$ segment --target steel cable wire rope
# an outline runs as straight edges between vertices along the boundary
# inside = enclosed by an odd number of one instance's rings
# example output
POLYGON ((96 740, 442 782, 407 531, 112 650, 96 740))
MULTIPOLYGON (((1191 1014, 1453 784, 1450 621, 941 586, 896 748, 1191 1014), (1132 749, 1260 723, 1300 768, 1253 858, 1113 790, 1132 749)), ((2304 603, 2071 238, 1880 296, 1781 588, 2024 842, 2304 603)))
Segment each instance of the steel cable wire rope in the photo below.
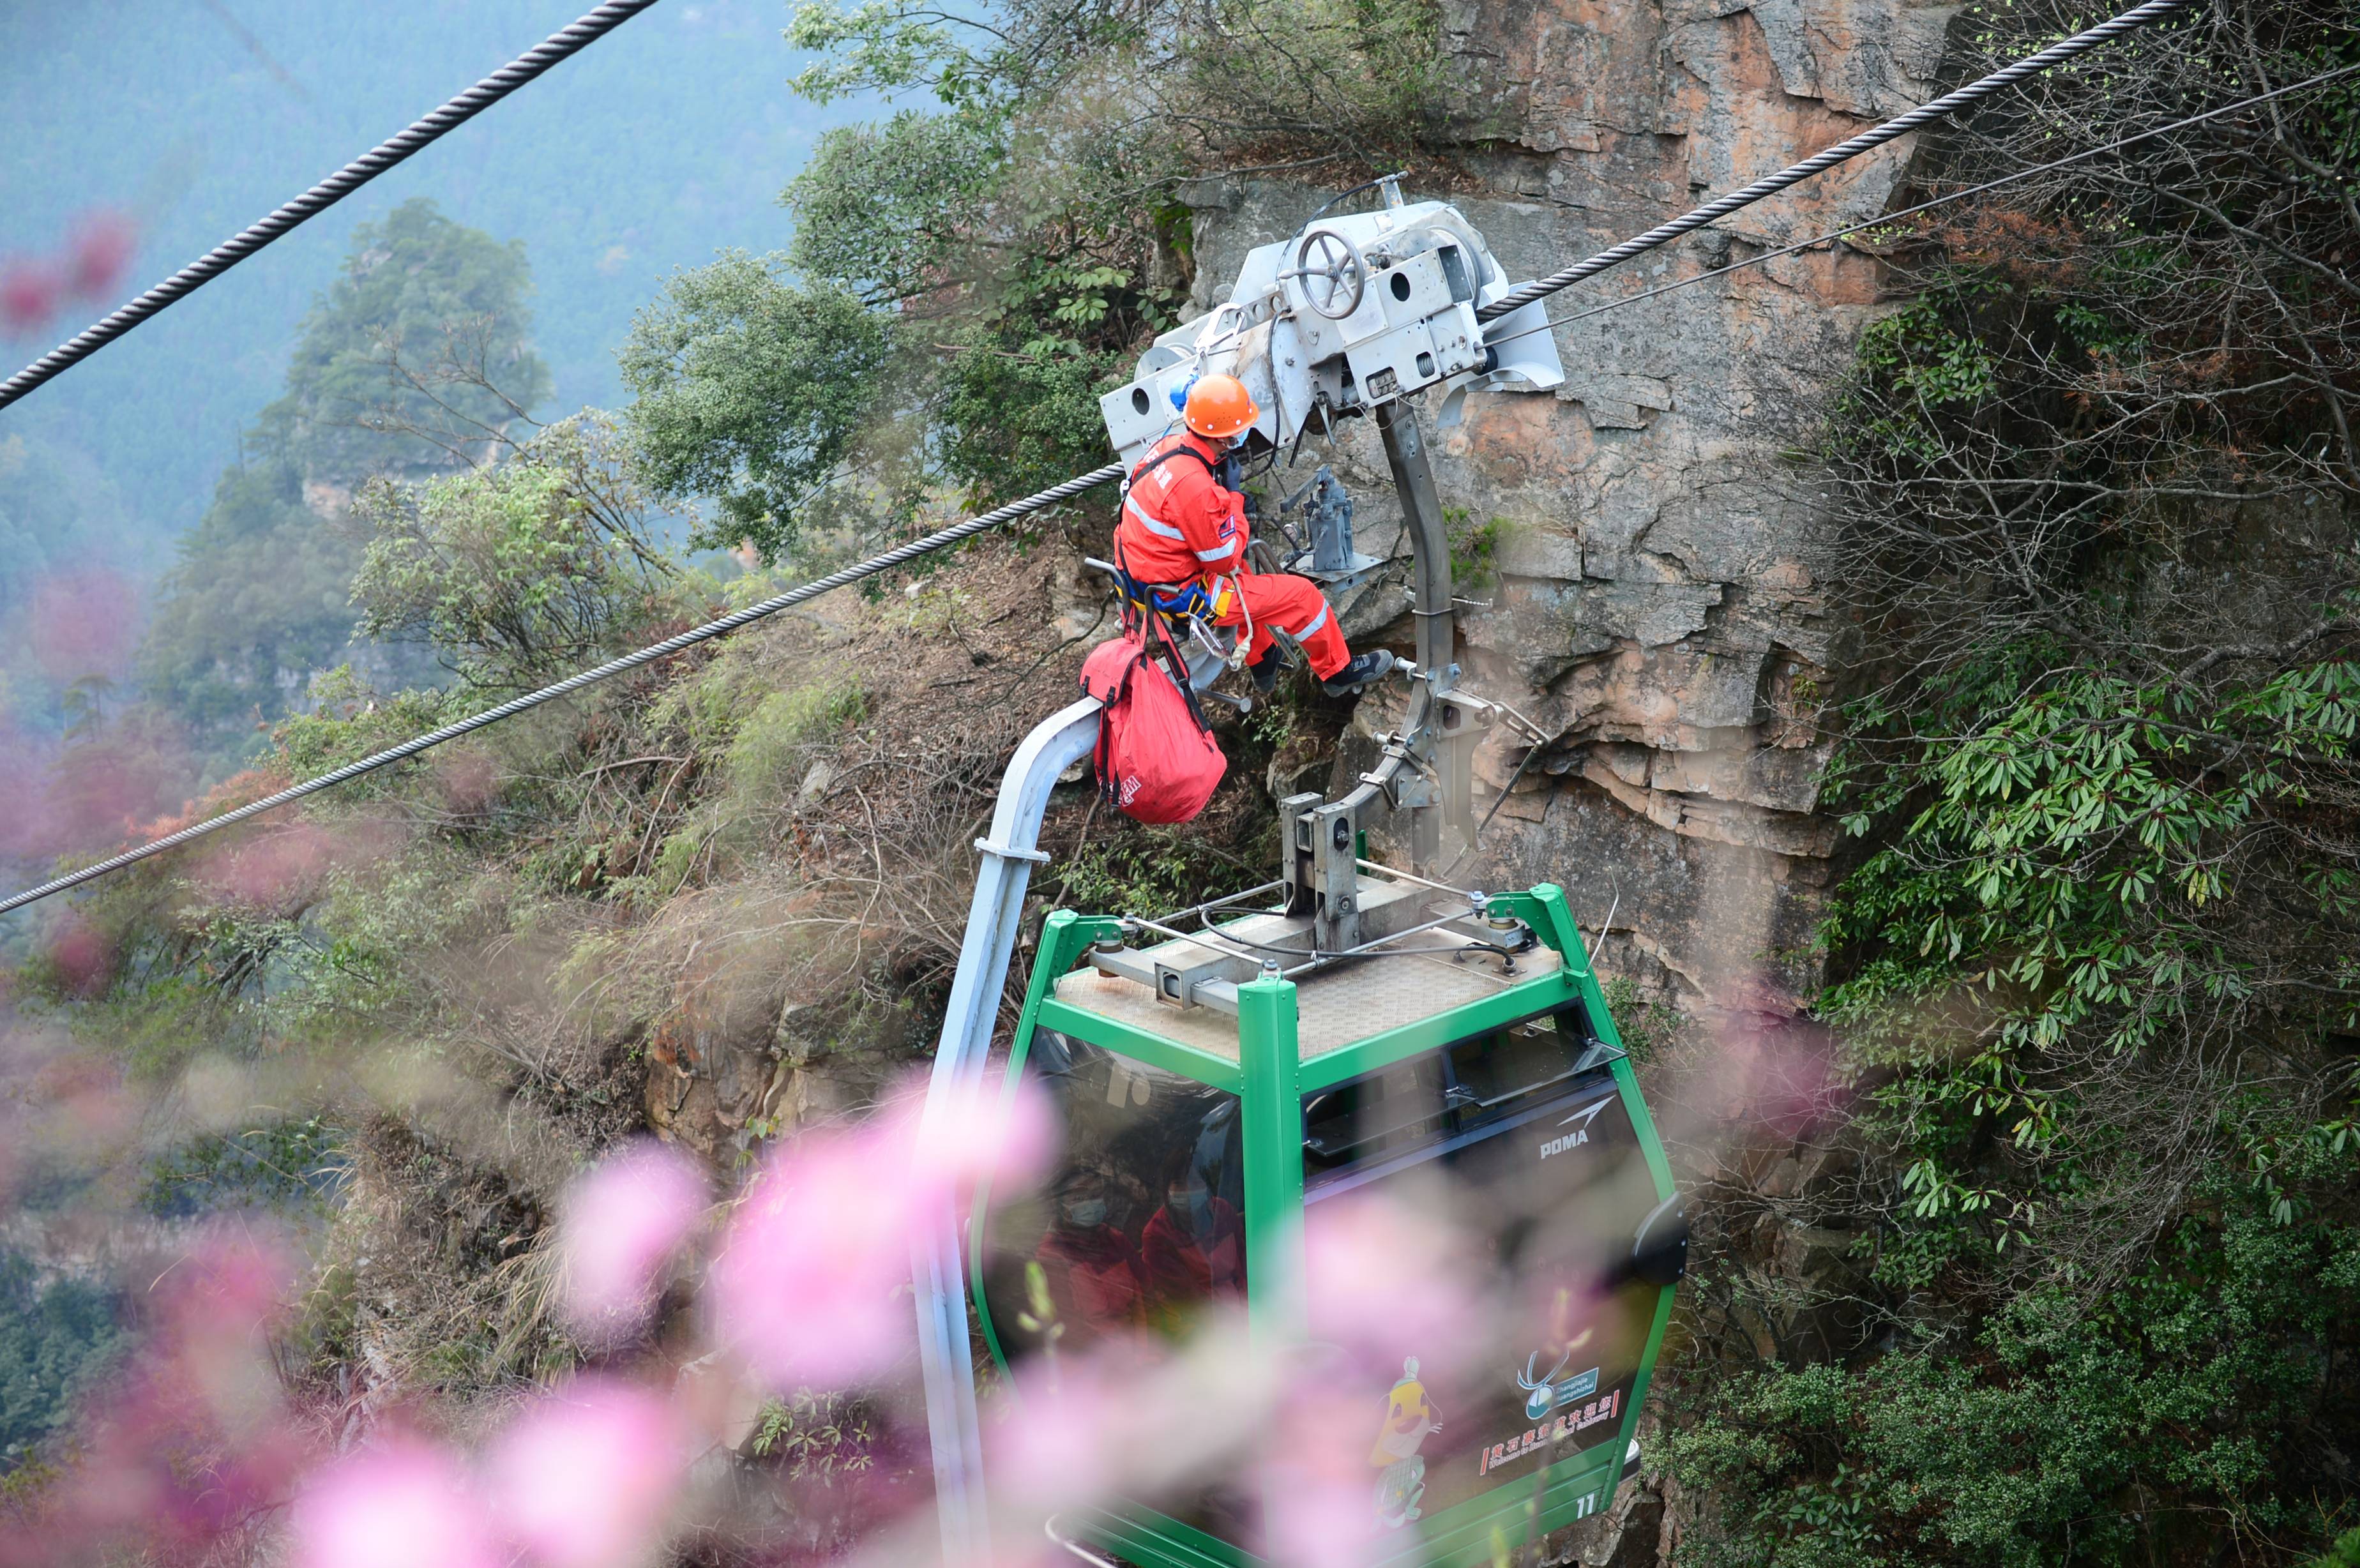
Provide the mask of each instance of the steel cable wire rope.
POLYGON ((1484 342, 1491 347, 1581 321, 1797 254, 1864 230, 1885 227, 1930 210, 1970 198, 2291 94, 2360 72, 2360 64, 2353 64, 2025 169, 1902 209, 1830 230, 1810 238, 1636 293, 1609 300, 1484 342))
POLYGON ((1066 481, 1040 493, 952 526, 668 638, 365 757, 276 793, 0 900, 1 915, 290 802, 328 789, 705 641, 726 636, 753 622, 902 564, 1122 476, 1123 467, 1118 463, 1066 481))
MULTIPOLYGON (((2 915, 261 813, 327 789, 706 640, 734 632, 746 625, 1124 475, 1124 466, 1118 462, 683 633, 281 791, 0 900, 2 915)), ((1676 237, 2022 79, 2181 7, 2187 0, 2148 0, 2146 4, 1799 164, 1557 274, 1518 289, 1479 314, 1491 320, 1676 237)), ((608 27, 655 0, 618 0, 576 23, 617 12, 608 27)))
POLYGON ((1 409, 280 237, 651 5, 658 0, 608 0, 430 114, 52 350, 0 383, 1 409))
POLYGON ((1477 311, 1480 321, 1497 319, 1816 175, 1992 95, 2001 89, 2088 51, 2183 7, 2189 0, 2147 0, 2143 4, 1881 125, 1560 271, 1519 287, 1477 311))

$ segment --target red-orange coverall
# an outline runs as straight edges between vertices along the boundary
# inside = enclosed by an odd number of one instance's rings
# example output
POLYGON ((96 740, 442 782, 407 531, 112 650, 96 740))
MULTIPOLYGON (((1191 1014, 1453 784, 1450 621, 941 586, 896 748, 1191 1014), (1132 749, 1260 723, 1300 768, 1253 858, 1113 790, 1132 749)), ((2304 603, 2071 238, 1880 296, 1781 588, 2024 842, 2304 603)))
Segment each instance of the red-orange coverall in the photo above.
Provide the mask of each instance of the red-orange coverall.
POLYGON ((1252 573, 1244 563, 1250 536, 1241 495, 1219 485, 1212 474, 1218 460, 1210 441, 1184 430, 1156 443, 1134 472, 1115 535, 1119 562, 1139 583, 1176 585, 1202 580, 1216 606, 1216 624, 1227 628, 1250 622, 1253 630, 1248 658, 1257 661, 1269 650, 1273 625, 1300 643, 1317 678, 1330 678, 1350 661, 1348 646, 1317 583, 1293 573, 1252 573))

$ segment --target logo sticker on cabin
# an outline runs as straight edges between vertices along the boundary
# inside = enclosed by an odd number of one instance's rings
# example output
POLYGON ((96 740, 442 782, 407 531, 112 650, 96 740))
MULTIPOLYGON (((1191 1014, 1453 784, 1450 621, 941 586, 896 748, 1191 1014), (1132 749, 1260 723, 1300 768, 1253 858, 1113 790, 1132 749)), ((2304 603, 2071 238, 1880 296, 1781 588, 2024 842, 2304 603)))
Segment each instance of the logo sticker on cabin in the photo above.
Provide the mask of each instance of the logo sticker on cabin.
POLYGON ((1623 1393, 1619 1389, 1576 1408, 1568 1408, 1561 1413, 1479 1454, 1479 1475, 1532 1455, 1582 1431, 1613 1424, 1621 1414, 1623 1393))
POLYGON ((1560 1378, 1573 1354, 1569 1348, 1547 1375, 1535 1380, 1534 1373, 1539 1353, 1530 1357, 1516 1383, 1527 1395, 1524 1412, 1528 1420, 1540 1421, 1557 1410, 1596 1393, 1601 1369, 1595 1367, 1572 1377, 1560 1378))
POLYGON ((1427 1436, 1441 1429, 1438 1416, 1419 1377, 1419 1362, 1412 1356, 1404 1360, 1403 1376, 1391 1388, 1382 1424, 1370 1455, 1370 1463, 1380 1469, 1373 1499, 1380 1527, 1396 1530, 1421 1517, 1426 1463, 1419 1453, 1427 1436))
POLYGON ((1545 1141, 1541 1146, 1540 1158, 1544 1160, 1586 1144, 1589 1140, 1590 1125, 1614 1101, 1611 1096, 1601 1099, 1565 1118, 1558 1125, 1560 1128, 1574 1127, 1572 1132, 1560 1131, 1558 1135, 1545 1141))

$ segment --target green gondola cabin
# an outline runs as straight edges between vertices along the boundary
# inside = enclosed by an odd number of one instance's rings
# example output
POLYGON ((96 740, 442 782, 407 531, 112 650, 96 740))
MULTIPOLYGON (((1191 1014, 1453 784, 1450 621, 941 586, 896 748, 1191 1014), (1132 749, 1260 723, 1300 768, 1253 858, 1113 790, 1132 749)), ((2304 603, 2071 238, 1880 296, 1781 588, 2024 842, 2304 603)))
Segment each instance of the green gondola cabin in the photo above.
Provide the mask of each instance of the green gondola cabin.
MULTIPOLYGON (((1635 1455, 1635 1423, 1669 1315, 1687 1239, 1668 1167, 1562 893, 1552 886, 1492 898, 1470 911, 1462 896, 1380 873, 1357 877, 1362 931, 1393 927, 1345 959, 1303 952, 1308 922, 1279 912, 1252 914, 1183 934, 1170 924, 1056 912, 1047 919, 1007 1074, 1047 1092, 1065 1139, 1059 1168, 1034 1193, 977 1207, 970 1279, 986 1340, 1020 1396, 1042 1374, 1041 1339, 1052 1323, 1061 1355, 1116 1334, 1177 1333, 1210 1303, 1242 1301, 1257 1333, 1299 1334, 1277 1290, 1256 1295, 1256 1280, 1300 1277, 1301 1250, 1328 1205, 1355 1193, 1381 1195, 1444 1217, 1466 1245, 1467 1288, 1507 1307, 1474 1331, 1490 1344, 1397 1345, 1368 1387, 1370 1521, 1383 1544, 1375 1561, 1404 1565, 1489 1563, 1497 1530, 1520 1541, 1534 1520, 1550 1530, 1601 1509, 1635 1455), (1143 929, 1156 946, 1123 945, 1143 929)), ((1055 1521, 1052 1531, 1088 1558, 1109 1554, 1146 1568, 1253 1564, 1251 1500, 1217 1491, 1185 1498, 1136 1498, 1055 1521)))

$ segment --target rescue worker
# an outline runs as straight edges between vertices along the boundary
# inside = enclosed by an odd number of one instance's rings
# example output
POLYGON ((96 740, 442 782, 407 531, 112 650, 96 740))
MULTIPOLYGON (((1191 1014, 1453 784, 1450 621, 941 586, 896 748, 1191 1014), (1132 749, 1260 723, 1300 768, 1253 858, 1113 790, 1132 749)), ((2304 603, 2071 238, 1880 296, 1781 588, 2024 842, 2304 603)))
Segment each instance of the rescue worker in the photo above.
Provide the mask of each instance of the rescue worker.
POLYGON ((1275 687, 1282 658, 1271 632, 1283 631, 1298 644, 1328 692, 1340 696, 1359 691, 1391 672, 1396 660, 1384 649, 1352 655, 1317 583, 1296 574, 1253 572, 1245 563, 1250 534, 1242 494, 1221 484, 1218 470, 1223 458, 1260 413, 1243 384, 1232 375, 1200 376, 1187 388, 1182 412, 1183 429, 1159 441, 1131 473, 1116 533, 1117 561, 1137 584, 1176 588, 1201 583, 1210 601, 1213 624, 1226 628, 1250 625, 1249 665, 1258 688, 1266 693, 1275 687))

